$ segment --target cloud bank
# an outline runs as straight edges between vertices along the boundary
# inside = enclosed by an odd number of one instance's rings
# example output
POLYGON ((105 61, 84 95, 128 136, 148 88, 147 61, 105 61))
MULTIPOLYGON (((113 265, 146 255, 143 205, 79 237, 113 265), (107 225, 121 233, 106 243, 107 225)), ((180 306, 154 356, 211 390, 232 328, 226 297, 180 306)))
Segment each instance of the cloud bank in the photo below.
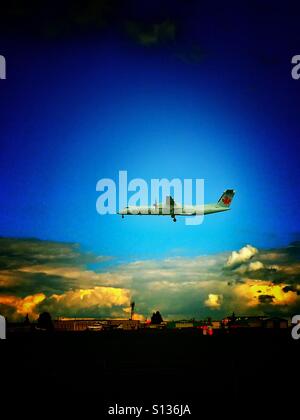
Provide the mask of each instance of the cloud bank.
POLYGON ((0 238, 0 312, 12 319, 22 319, 27 313, 34 320, 40 312, 47 310, 55 317, 60 316, 109 317, 128 318, 130 311, 130 301, 135 300, 138 319, 150 317, 153 311, 159 310, 165 319, 202 318, 208 316, 218 319, 231 313, 289 316, 300 312, 300 242, 295 242, 286 247, 269 249, 259 249, 249 244, 238 250, 210 255, 203 255, 190 258, 179 256, 161 259, 141 260, 121 264, 114 260, 108 265, 104 264, 109 258, 82 251, 78 244, 46 241, 30 239, 0 238))

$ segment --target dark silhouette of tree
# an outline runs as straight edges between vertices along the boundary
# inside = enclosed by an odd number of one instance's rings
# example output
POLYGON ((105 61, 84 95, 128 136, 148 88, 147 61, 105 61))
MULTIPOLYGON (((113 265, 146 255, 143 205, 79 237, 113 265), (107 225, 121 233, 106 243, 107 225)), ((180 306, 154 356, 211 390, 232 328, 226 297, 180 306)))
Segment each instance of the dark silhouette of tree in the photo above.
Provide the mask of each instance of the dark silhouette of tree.
POLYGON ((153 312, 151 319, 151 324, 161 324, 163 321, 162 317, 159 311, 158 311, 154 313, 153 312))
POLYGON ((37 323, 38 328, 45 329, 43 330, 51 331, 54 329, 51 316, 48 312, 44 312, 39 315, 39 317, 37 323))
POLYGON ((24 320, 24 326, 29 326, 30 324, 30 320, 29 319, 28 312, 24 320))
POLYGON ((212 325, 212 318, 211 317, 207 317, 207 325, 212 325))
POLYGON ((236 324, 237 318, 234 312, 233 312, 231 316, 227 318, 229 319, 228 325, 230 326, 234 326, 236 324))

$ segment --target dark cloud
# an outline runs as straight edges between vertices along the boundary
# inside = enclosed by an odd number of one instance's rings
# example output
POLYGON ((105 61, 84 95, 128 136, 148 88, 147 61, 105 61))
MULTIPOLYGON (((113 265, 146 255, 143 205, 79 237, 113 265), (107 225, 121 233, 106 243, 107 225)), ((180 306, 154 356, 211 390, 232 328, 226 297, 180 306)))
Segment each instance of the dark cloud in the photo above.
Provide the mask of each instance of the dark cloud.
MULTIPOLYGON (((291 292, 289 291, 297 293, 297 295, 300 295, 300 289, 298 289, 296 288, 298 287, 289 285, 284 287, 283 288, 282 290, 286 293, 291 292)), ((300 281, 297 283, 300 284, 300 281)))
POLYGON ((259 295, 258 298, 259 302, 263 304, 269 304, 273 302, 274 300, 274 296, 272 295, 267 295, 263 294, 265 295, 259 295))
POLYGON ((6 238, 0 237, 0 270, 9 269, 11 270, 26 266, 45 264, 57 266, 74 265, 72 264, 81 265, 99 261, 92 253, 82 253, 78 244, 74 243, 68 243, 48 241, 39 240, 34 238, 25 239, 11 238, 6 238))
POLYGON ((260 254, 261 255, 261 259, 266 261, 270 261, 274 260, 274 255, 276 255, 276 264, 287 263, 290 261, 295 262, 295 259, 296 260, 300 261, 300 241, 297 240, 292 242, 286 247, 277 248, 273 249, 268 249, 265 253, 263 249, 260 254))
POLYGON ((42 272, 27 272, 15 270, 6 270, 4 271, 0 271, 0 294, 11 295, 16 295, 20 297, 25 297, 28 295, 33 295, 39 291, 43 291, 47 295, 63 293, 71 288, 75 288, 78 283, 76 279, 68 279, 63 276, 47 274, 42 272))
POLYGON ((288 246, 287 251, 290 257, 297 258, 300 260, 300 241, 294 241, 288 246))
MULTIPOLYGON (((249 278, 254 279, 263 279, 271 281, 275 283, 277 282, 280 283, 284 280, 282 273, 278 270, 276 268, 270 267, 266 267, 257 270, 245 269, 245 273, 249 278)), ((286 276, 288 275, 284 276, 284 277, 288 277, 286 276)))

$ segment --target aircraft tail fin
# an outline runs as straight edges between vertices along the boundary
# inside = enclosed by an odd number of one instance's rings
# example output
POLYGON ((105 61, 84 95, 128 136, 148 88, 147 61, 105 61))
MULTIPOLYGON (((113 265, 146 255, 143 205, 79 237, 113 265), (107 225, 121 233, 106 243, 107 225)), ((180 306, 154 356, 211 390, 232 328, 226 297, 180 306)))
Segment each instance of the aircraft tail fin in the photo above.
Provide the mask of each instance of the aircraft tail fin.
POLYGON ((228 190, 224 191, 217 203, 218 206, 223 207, 229 208, 235 194, 235 191, 232 189, 226 189, 228 190))

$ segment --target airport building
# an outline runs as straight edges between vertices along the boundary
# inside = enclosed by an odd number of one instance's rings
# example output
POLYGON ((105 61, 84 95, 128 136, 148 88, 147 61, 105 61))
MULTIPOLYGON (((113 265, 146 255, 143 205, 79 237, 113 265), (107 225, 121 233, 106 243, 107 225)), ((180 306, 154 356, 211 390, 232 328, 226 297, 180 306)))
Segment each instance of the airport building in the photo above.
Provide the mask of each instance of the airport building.
MULTIPOLYGON (((131 331, 144 330, 179 330, 186 331, 191 330, 198 331, 204 335, 211 335, 237 329, 242 330, 277 330, 288 329, 291 325, 291 321, 285 318, 260 316, 236 316, 234 315, 226 317, 220 321, 208 319, 204 320, 184 320, 164 321, 160 323, 151 323, 150 320, 143 321, 130 319, 110 319, 88 318, 75 318, 59 317, 53 321, 53 330, 60 332, 75 332, 92 331, 96 332, 117 330, 131 331)), ((23 333, 38 330, 44 330, 36 322, 7 322, 7 331, 10 333, 21 332, 23 333)))
POLYGON ((127 331, 145 329, 157 329, 180 330, 197 329, 203 332, 203 334, 210 330, 233 329, 282 329, 290 327, 287 319, 274 317, 258 316, 239 316, 235 317, 229 316, 220 321, 214 320, 189 320, 165 321, 159 324, 152 324, 149 322, 143 322, 138 320, 124 319, 111 319, 81 318, 66 318, 62 317, 53 321, 55 331, 96 331, 123 330, 127 331))
POLYGON ((234 314, 231 316, 227 317, 222 320, 222 324, 223 328, 244 328, 249 329, 247 328, 265 329, 263 328, 272 329, 283 329, 289 327, 289 323, 287 319, 283 318, 262 316, 237 316, 237 318, 234 314))

